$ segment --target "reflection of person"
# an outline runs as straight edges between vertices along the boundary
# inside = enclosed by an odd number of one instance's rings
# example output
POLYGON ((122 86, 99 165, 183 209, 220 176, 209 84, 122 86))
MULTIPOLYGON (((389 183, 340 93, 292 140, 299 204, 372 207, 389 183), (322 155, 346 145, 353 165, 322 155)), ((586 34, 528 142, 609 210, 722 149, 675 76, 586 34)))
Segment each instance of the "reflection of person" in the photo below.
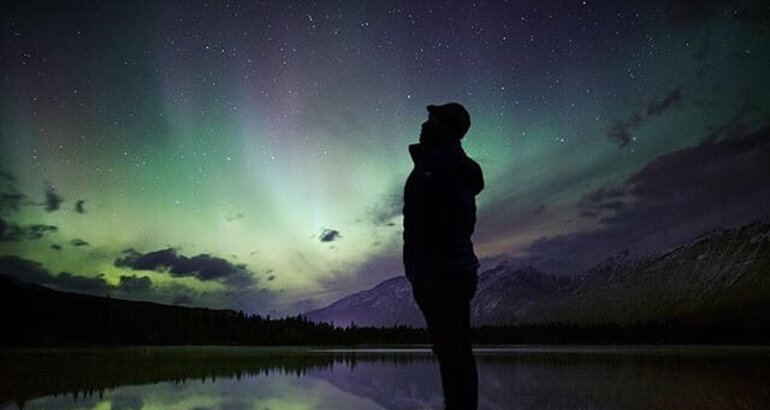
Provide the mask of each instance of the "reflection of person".
POLYGON ((475 197, 485 187, 480 166, 465 154, 460 141, 470 127, 470 116, 463 106, 457 103, 449 103, 440 106, 428 105, 429 118, 422 126, 419 143, 410 145, 409 150, 415 166, 406 182, 404 193, 404 237, 403 258, 406 275, 410 281, 415 299, 425 318, 433 342, 433 350, 439 361, 446 409, 477 409, 478 387, 476 364, 471 348, 470 331, 470 302, 476 292, 478 261, 470 238, 474 230, 476 215, 475 197))

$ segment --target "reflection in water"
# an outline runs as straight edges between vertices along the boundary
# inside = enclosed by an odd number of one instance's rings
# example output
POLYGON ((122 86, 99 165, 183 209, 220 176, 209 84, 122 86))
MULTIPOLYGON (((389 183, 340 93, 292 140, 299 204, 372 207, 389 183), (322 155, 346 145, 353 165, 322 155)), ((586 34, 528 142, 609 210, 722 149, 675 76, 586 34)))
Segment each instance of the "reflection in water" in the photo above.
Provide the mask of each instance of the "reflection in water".
MULTIPOLYGON (((140 348, 81 350, 48 350, 0 351, 0 407, 4 409, 230 409, 440 409, 442 401, 438 369, 429 350, 330 350, 275 348, 196 347, 192 348, 140 348)), ((667 408, 672 409, 700 408, 704 409, 759 408, 770 401, 770 348, 714 348, 698 347, 676 348, 605 347, 577 348, 518 347, 477 352, 480 380, 480 409, 614 408, 623 409, 667 408)))

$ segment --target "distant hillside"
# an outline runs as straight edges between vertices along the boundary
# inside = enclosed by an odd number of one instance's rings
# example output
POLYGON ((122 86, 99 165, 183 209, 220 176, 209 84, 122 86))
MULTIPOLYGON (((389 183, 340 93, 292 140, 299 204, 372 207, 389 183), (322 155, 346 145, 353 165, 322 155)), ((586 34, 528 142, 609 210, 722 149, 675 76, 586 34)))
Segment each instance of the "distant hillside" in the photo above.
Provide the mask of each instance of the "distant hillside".
MULTIPOLYGON (((722 324, 752 328, 766 326, 770 321, 770 223, 755 222, 739 228, 712 230, 666 253, 640 258, 623 253, 602 262, 577 277, 558 277, 541 272, 533 267, 515 267, 507 262, 501 262, 480 272, 478 291, 472 303, 472 322, 476 325, 539 325, 570 322, 585 326, 609 323, 625 325, 642 322, 675 320, 681 323, 715 326, 722 324)), ((353 322, 361 326, 389 326, 394 324, 425 325, 413 300, 409 283, 405 277, 396 277, 385 281, 371 289, 350 295, 323 308, 305 314, 308 319, 343 326, 353 322)))
POLYGON ((27 284, 7 275, 0 275, 0 346, 77 345, 163 345, 196 344, 249 344, 272 345, 345 342, 331 327, 310 323, 299 317, 278 319, 263 318, 257 315, 247 316, 240 312, 164 305, 155 303, 132 301, 63 292, 36 285, 27 284))

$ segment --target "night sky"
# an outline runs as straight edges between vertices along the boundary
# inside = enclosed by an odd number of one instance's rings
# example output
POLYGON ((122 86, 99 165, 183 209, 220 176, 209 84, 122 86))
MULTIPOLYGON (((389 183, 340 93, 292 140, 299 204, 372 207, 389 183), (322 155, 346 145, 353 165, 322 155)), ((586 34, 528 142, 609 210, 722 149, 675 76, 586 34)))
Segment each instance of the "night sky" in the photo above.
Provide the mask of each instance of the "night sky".
POLYGON ((363 1, 335 2, 102 1, 74 7, 31 1, 2 3, 0 145, 0 272, 58 289, 185 305, 234 308, 257 313, 292 314, 322 305, 401 273, 401 193, 412 164, 406 146, 417 141, 426 105, 455 101, 465 104, 473 120, 463 148, 483 167, 487 188, 480 194, 475 249, 481 258, 515 257, 555 274, 575 274, 624 249, 639 253, 676 245, 706 230, 743 224, 767 215, 770 198, 770 75, 770 2, 683 1, 407 2, 363 1))

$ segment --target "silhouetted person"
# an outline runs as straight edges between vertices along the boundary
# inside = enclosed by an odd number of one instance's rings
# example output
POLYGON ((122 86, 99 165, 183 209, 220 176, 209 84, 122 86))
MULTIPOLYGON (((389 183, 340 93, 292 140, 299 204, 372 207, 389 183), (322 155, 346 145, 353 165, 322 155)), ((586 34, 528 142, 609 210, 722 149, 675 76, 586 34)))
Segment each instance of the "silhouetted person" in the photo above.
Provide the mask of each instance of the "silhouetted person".
POLYGON ((476 291, 478 262, 471 240, 476 218, 475 196, 485 187, 480 166, 465 154, 460 141, 470 127, 470 116, 463 106, 457 103, 450 103, 439 106, 428 105, 428 119, 422 126, 419 143, 410 145, 409 150, 415 166, 406 182, 404 193, 404 240, 403 257, 406 276, 410 280, 415 299, 425 318, 432 340, 432 349, 439 361, 446 409, 476 409, 478 400, 478 377, 470 339, 470 302, 476 291))

